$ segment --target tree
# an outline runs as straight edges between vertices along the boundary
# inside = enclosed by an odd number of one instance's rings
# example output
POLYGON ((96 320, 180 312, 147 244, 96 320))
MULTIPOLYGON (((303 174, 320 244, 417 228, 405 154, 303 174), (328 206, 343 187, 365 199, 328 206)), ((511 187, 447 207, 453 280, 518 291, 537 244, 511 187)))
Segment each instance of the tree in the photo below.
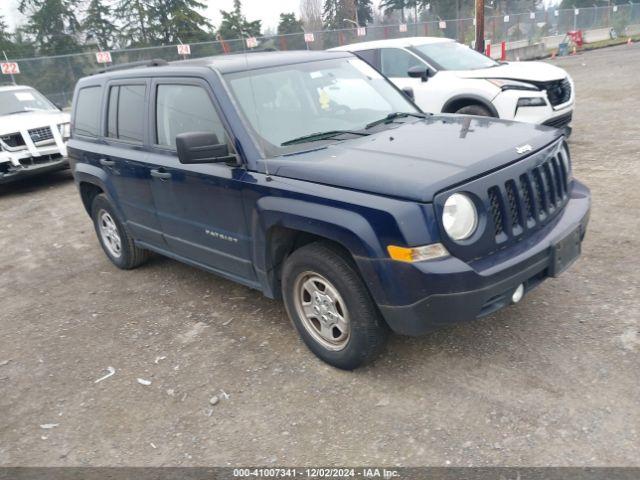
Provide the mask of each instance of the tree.
POLYGON ((356 5, 358 22, 360 26, 365 26, 369 23, 373 23, 373 9, 372 0, 355 0, 356 5))
POLYGON ((80 31, 80 25, 75 14, 78 4, 78 0, 20 0, 18 10, 28 18, 24 31, 35 39, 36 46, 41 54, 46 55, 64 54, 78 49, 78 35, 80 31))
POLYGON ((122 39, 129 46, 149 45, 151 39, 150 24, 150 6, 147 0, 117 0, 115 11, 115 15, 121 25, 122 39))
POLYGON ((87 9, 86 16, 82 24, 82 29, 88 39, 94 39, 102 49, 108 49, 113 45, 117 29, 110 19, 111 17, 111 8, 100 0, 91 0, 87 9))
POLYGON ((306 30, 313 32, 322 30, 323 26, 322 15, 323 9, 322 0, 301 0, 300 6, 301 18, 306 30))
POLYGON ((0 50, 3 51, 9 55, 9 52, 13 52, 14 45, 6 23, 3 16, 0 16, 0 50))
POLYGON ((221 10, 222 20, 218 30, 220 37, 227 40, 232 39, 251 37, 259 37, 262 28, 260 20, 252 21, 247 21, 241 10, 241 0, 234 0, 234 9, 229 12, 221 10))
POLYGON ((405 14, 404 10, 407 6, 407 0, 381 0, 379 7, 380 9, 384 10, 385 14, 391 13, 395 11, 400 11, 401 17, 401 22, 405 23, 406 19, 405 18, 405 14))
POLYGON ((324 0, 323 18, 324 28, 332 30, 346 28, 352 28, 353 25, 346 21, 347 20, 355 21, 356 11, 356 0, 324 0))
POLYGON ((277 30, 277 35, 283 35, 287 34, 300 33, 304 32, 303 25, 303 21, 296 19, 295 13, 280 13, 280 19, 277 30))
POLYGON ((162 40, 165 44, 182 42, 203 41, 208 38, 207 30, 211 30, 212 26, 206 18, 198 11, 206 8, 206 5, 198 0, 154 0, 149 7, 149 16, 152 30, 154 37, 162 40))

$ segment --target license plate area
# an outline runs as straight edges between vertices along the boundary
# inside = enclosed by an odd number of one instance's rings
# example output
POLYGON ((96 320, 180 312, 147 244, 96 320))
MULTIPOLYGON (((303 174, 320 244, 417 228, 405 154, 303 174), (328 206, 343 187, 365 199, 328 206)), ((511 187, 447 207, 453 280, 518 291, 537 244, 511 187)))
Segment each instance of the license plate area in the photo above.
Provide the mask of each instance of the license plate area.
POLYGON ((579 256, 581 252, 581 230, 579 224, 577 227, 564 237, 552 244, 552 262, 550 275, 556 277, 566 270, 579 256))

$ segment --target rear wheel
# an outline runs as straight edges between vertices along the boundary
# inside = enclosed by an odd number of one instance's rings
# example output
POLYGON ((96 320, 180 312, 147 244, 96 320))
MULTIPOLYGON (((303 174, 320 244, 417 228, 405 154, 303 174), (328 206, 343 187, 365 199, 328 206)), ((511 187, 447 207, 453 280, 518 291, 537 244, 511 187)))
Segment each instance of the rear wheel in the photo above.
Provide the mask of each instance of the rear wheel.
POLYGON ((338 368, 350 370, 373 360, 382 349, 390 331, 377 309, 358 273, 352 263, 343 252, 323 242, 316 242, 296 250, 287 260, 283 269, 282 280, 284 301, 288 314, 308 348, 324 361, 338 368))
POLYGON ((105 253, 114 265, 122 269, 133 269, 145 262, 148 258, 148 251, 135 246, 134 242, 124 227, 112 205, 104 194, 99 194, 93 199, 91 212, 94 225, 98 238, 105 253))
POLYGON ((491 112, 487 108, 480 105, 468 105, 459 109, 454 113, 461 114, 480 116, 492 117, 491 112))

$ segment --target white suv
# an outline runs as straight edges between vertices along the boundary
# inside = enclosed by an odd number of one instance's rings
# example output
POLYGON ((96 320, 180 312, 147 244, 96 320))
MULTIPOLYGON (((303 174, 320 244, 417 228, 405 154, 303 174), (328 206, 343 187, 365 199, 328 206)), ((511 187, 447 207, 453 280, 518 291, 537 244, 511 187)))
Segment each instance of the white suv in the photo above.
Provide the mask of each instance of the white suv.
POLYGON ((70 116, 59 109, 38 91, 30 87, 22 86, 0 86, 0 184, 33 174, 43 173, 68 167, 67 158, 66 141, 69 137, 69 128, 70 116))
POLYGON ((379 70, 400 88, 413 95, 417 105, 425 111, 481 115, 567 128, 572 119, 575 95, 573 81, 563 69, 541 62, 498 62, 450 39, 430 37, 414 37, 358 43, 331 49, 353 52, 379 70))

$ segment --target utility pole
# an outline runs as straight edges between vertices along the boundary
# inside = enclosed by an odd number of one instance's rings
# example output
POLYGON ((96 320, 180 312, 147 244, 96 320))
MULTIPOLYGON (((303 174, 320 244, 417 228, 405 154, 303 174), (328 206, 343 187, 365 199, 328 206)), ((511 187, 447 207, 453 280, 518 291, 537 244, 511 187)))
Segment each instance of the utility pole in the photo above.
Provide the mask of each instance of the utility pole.
POLYGON ((484 0, 475 0, 475 17, 476 21, 475 40, 475 47, 478 52, 484 53, 485 49, 484 32, 484 23, 485 25, 484 17, 484 0))

